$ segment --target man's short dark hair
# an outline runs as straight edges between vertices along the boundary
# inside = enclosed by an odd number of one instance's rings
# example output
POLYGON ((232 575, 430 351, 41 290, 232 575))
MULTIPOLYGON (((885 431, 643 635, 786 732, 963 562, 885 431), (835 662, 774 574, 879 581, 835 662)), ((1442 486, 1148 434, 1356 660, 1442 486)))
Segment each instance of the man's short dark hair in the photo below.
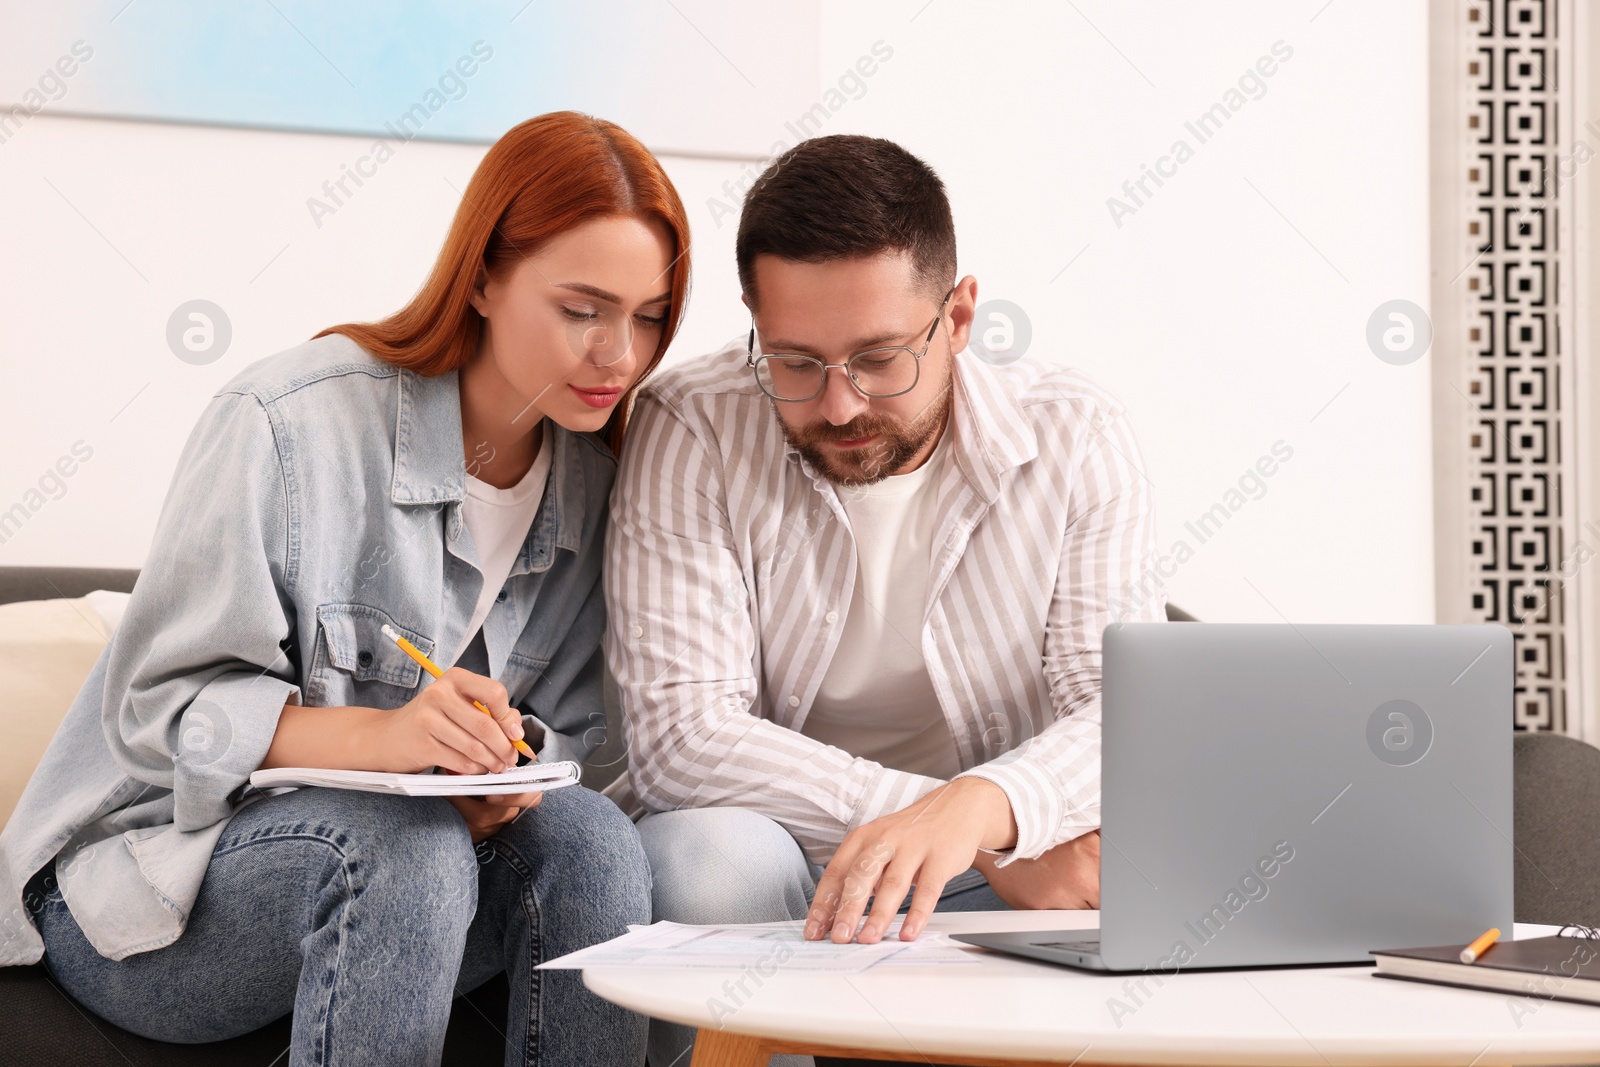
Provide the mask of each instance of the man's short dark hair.
POLYGON ((742 290, 753 306, 756 302, 752 265, 757 257, 766 253, 787 260, 810 263, 899 252, 909 255, 917 280, 938 298, 955 282, 956 242, 950 205, 942 181, 926 163, 892 141, 856 135, 832 135, 804 141, 781 155, 753 184, 744 201, 736 243, 736 259, 742 290))

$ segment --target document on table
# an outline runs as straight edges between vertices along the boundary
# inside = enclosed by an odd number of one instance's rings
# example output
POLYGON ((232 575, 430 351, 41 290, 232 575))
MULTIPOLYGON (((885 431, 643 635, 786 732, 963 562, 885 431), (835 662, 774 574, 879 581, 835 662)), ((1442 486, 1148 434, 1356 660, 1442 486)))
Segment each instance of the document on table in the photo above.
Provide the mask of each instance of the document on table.
POLYGON ((879 944, 871 945, 804 940, 802 920, 762 924, 720 925, 687 925, 663 921, 647 926, 631 925, 627 934, 542 964, 539 969, 577 969, 611 967, 689 968, 772 971, 779 969, 818 973, 854 974, 879 965, 927 965, 974 962, 979 953, 947 938, 943 934, 924 932, 915 942, 898 941, 899 918, 879 944))

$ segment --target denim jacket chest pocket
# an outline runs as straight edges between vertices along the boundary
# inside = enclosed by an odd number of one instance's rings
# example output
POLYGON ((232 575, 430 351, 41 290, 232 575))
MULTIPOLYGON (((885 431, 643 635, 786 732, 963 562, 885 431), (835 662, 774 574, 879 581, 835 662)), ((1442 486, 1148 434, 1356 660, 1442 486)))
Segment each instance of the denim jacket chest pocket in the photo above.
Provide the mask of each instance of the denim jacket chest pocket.
POLYGON ((533 696, 540 681, 549 667, 551 660, 548 656, 541 658, 527 655, 514 651, 508 655, 501 682, 505 685, 514 705, 533 696))
POLYGON ((400 707, 412 697, 421 682, 422 668, 381 631, 386 624, 402 635, 426 656, 433 656, 435 642, 430 638, 399 623, 383 610, 356 603, 328 603, 317 606, 317 638, 310 668, 306 675, 306 704, 317 706, 356 705, 389 708, 400 707))

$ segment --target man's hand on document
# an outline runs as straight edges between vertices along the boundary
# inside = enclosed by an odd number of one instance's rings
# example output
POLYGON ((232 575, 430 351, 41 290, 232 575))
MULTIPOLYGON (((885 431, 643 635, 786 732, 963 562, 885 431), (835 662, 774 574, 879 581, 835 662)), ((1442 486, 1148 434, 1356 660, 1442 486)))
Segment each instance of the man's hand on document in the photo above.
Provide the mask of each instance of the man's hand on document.
POLYGON ((819 882, 804 930, 809 941, 829 937, 837 944, 857 940, 868 945, 880 941, 913 886, 915 891, 899 937, 911 941, 921 932, 947 881, 973 866, 979 848, 1006 849, 1015 846, 1016 826, 1008 798, 1000 787, 982 778, 958 778, 932 791, 907 808, 865 824, 846 835, 819 882), (873 903, 865 925, 856 933, 870 897, 873 903))

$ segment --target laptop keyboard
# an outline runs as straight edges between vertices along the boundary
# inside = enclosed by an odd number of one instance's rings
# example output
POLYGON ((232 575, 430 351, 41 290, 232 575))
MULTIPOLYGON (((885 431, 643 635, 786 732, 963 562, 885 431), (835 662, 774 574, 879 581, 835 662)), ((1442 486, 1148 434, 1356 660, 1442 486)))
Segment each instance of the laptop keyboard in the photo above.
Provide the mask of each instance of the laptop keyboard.
POLYGON ((1039 943, 1040 947, 1090 954, 1098 954, 1100 950, 1100 942, 1097 938, 1093 940, 1048 942, 1039 943))

